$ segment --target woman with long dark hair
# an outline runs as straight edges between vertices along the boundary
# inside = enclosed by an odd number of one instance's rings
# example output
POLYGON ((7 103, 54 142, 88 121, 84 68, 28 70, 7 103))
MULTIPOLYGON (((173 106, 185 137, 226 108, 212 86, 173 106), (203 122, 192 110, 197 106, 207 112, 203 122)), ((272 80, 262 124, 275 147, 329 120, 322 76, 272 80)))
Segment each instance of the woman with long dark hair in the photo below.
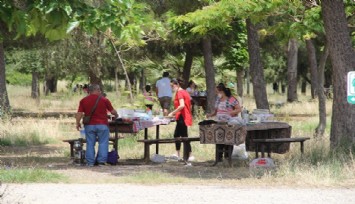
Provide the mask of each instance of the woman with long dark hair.
MULTIPOLYGON (((172 79, 171 82, 172 89, 176 92, 174 102, 174 107, 175 109, 167 116, 175 116, 176 122, 176 128, 174 134, 174 138, 181 137, 188 137, 188 126, 192 126, 191 104, 190 96, 188 92, 182 88, 183 82, 181 79, 172 79)), ((190 161, 194 160, 194 158, 191 154, 192 150, 191 149, 191 145, 189 142, 187 145, 187 152, 189 152, 189 156, 188 161, 190 161)), ((178 158, 180 158, 180 154, 181 142, 176 142, 176 149, 178 158)))
MULTIPOLYGON (((215 110, 212 114, 208 114, 207 117, 211 117, 216 116, 218 121, 227 121, 232 117, 236 117, 241 111, 241 107, 238 101, 235 97, 232 96, 230 89, 225 87, 223 83, 220 83, 216 88, 216 90, 218 95, 215 106, 215 110)), ((225 153, 226 151, 226 150, 228 146, 223 144, 217 144, 217 149, 219 150, 223 150, 223 148, 225 153)), ((218 156, 218 160, 221 161, 223 156, 223 154, 219 152, 218 156)), ((224 154, 225 157, 226 158, 232 155, 224 154)))

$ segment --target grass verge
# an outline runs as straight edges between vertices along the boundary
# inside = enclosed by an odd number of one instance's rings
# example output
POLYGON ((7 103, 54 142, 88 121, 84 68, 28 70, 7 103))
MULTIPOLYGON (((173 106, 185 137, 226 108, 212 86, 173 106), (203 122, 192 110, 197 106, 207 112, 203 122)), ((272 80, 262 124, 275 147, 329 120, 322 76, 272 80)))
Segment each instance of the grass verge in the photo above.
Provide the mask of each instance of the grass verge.
POLYGON ((9 170, 5 168, 1 169, 0 170, 0 180, 1 182, 10 183, 53 183, 62 182, 67 180, 67 177, 63 175, 47 170, 35 168, 21 169, 23 168, 15 169, 11 169, 9 170))

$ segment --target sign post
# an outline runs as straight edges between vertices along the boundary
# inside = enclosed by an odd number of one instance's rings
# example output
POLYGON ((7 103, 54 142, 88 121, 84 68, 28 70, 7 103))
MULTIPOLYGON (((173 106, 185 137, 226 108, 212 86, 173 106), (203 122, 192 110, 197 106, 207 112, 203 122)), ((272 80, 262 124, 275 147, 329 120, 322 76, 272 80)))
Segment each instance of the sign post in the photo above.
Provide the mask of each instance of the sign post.
POLYGON ((350 71, 349 73, 348 71, 347 84, 347 99, 348 103, 353 104, 355 104, 355 71, 350 71))

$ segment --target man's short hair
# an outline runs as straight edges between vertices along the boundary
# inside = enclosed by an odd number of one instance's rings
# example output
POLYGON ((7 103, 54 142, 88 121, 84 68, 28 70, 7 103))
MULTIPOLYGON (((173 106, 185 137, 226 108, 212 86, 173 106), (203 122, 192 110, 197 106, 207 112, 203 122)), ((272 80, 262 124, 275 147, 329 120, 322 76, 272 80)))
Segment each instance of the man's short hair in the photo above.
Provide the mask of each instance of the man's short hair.
POLYGON ((169 77, 169 72, 163 72, 163 77, 169 77))
POLYGON ((91 84, 90 86, 89 84, 88 90, 90 93, 97 90, 100 90, 100 86, 97 84, 91 84))

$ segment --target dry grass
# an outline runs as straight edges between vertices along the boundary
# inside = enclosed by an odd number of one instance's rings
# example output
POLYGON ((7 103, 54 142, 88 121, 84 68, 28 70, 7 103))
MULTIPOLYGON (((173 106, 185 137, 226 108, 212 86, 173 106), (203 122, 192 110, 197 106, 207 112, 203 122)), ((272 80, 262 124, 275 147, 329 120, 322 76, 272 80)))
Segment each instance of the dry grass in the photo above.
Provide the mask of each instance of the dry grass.
MULTIPOLYGON (((66 182, 75 183, 98 182, 96 183, 116 182, 149 184, 172 183, 194 183, 205 184, 222 182, 227 185, 259 185, 264 186, 273 185, 320 186, 355 186, 355 164, 352 153, 346 152, 334 152, 329 147, 329 118, 325 136, 323 140, 316 140, 313 136, 314 130, 318 123, 318 116, 292 117, 292 114, 317 114, 318 109, 316 101, 309 100, 310 96, 299 96, 302 102, 285 105, 279 108, 273 107, 272 112, 286 116, 279 119, 292 125, 293 136, 307 136, 313 139, 305 143, 305 154, 301 157, 298 144, 291 144, 291 151, 282 155, 272 154, 278 168, 265 171, 253 171, 248 168, 248 163, 253 159, 254 154, 250 152, 249 161, 235 161, 233 168, 228 168, 223 164, 216 167, 211 167, 214 156, 214 145, 204 145, 197 142, 192 143, 193 153, 196 159, 191 168, 184 167, 181 163, 173 162, 157 165, 147 165, 141 162, 143 151, 143 145, 135 140, 144 138, 142 132, 135 135, 124 135, 127 137, 119 141, 119 152, 122 159, 120 165, 91 170, 84 167, 72 166, 69 157, 68 144, 61 143, 62 139, 76 138, 80 135, 74 128, 74 118, 44 119, 17 118, 9 122, 4 121, 0 123, 0 139, 16 146, 0 147, 1 166, 6 166, 12 168, 43 168, 56 171, 67 176, 66 182), (134 160, 125 160, 127 157, 134 160)), ((39 106, 36 101, 30 98, 30 88, 8 86, 10 101, 14 109, 20 109, 28 111, 68 111, 75 112, 78 102, 84 95, 75 95, 62 91, 47 97, 42 96, 39 106)), ((161 138, 172 138, 175 124, 160 127, 161 138)), ((161 144, 160 149, 160 154, 168 156, 175 153, 173 144, 161 144)), ((190 136, 198 136, 198 122, 205 117, 201 114, 195 119, 195 123, 189 130, 190 136)), ((251 97, 244 97, 243 105, 250 110, 255 109, 255 103, 251 97)), ((121 100, 115 97, 114 93, 107 93, 116 108, 120 108, 125 100, 121 100)), ((270 101, 285 100, 286 96, 278 95, 270 95, 270 101)), ((327 101, 327 113, 331 114, 331 101, 327 101)), ((156 129, 151 128, 148 133, 153 137, 156 129)), ((151 153, 155 153, 155 146, 151 145, 151 153)))

